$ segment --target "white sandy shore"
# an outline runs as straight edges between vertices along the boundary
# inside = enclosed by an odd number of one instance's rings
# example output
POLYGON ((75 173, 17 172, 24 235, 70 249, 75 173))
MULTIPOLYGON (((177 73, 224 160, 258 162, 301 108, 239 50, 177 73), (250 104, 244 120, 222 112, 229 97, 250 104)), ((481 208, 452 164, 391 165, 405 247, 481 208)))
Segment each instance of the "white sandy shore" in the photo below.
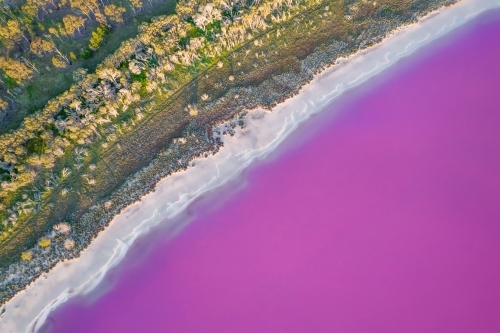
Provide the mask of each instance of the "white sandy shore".
POLYGON ((129 207, 113 220, 109 227, 97 237, 80 258, 59 264, 53 269, 7 303, 6 312, 0 320, 0 332, 35 332, 43 323, 50 312, 73 295, 87 292, 96 286, 107 271, 121 261, 133 241, 160 223, 170 228, 173 234, 182 228, 173 222, 173 218, 185 209, 195 199, 232 179, 256 159, 261 159, 272 151, 304 121, 324 109, 327 104, 347 90, 364 82, 422 46, 443 35, 490 8, 500 7, 500 0, 462 0, 458 4, 431 15, 417 23, 400 29, 380 44, 341 61, 342 66, 335 66, 323 72, 296 96, 277 106, 271 113, 260 110, 249 112, 244 130, 238 129, 235 137, 224 137, 225 147, 217 154, 208 158, 196 160, 194 167, 166 178, 158 184, 155 192, 144 197, 142 201, 129 207))

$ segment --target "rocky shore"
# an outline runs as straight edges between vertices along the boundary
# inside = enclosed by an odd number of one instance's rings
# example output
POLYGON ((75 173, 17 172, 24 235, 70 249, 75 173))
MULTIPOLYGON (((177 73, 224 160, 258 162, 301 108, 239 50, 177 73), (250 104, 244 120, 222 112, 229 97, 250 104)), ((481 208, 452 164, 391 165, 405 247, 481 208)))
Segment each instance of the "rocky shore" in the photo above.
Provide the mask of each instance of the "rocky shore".
POLYGON ((271 110, 275 106, 298 93, 302 87, 311 81, 315 75, 337 62, 341 58, 346 58, 360 50, 379 43, 397 28, 413 23, 418 19, 444 6, 453 4, 457 0, 425 0, 414 2, 409 11, 399 15, 381 11, 368 21, 362 33, 357 36, 349 36, 344 40, 336 40, 328 44, 316 48, 313 53, 302 59, 293 69, 268 78, 257 85, 244 85, 231 88, 224 96, 198 108, 199 116, 193 119, 180 136, 154 158, 149 165, 127 179, 120 189, 106 199, 95 205, 77 221, 73 222, 70 231, 56 228, 47 234, 51 245, 44 247, 37 245, 31 251, 33 259, 29 261, 20 261, 0 270, 0 304, 4 304, 11 298, 49 270, 60 261, 76 258, 110 222, 121 211, 154 190, 157 183, 163 178, 188 168, 196 158, 202 158, 212 154, 216 154, 223 145, 220 135, 231 135, 235 126, 244 126, 244 116, 249 110, 260 108, 271 110), (222 123, 225 130, 219 130, 222 123))

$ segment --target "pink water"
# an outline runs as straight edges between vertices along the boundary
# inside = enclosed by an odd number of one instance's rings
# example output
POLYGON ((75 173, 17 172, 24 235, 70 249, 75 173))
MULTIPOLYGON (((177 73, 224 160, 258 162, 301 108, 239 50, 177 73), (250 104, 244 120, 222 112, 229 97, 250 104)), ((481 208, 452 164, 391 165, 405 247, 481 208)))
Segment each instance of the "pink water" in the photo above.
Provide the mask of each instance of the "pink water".
POLYGON ((500 12, 485 16, 443 41, 396 65, 389 73, 372 81, 373 88, 346 95, 341 115, 336 118, 325 116, 314 134, 269 162, 252 168, 247 175, 248 185, 216 209, 209 210, 210 200, 194 208, 195 220, 173 241, 162 241, 160 236, 147 255, 132 264, 133 252, 116 277, 109 291, 91 303, 80 299, 71 301, 53 314, 48 321, 51 332, 107 332, 454 332, 500 332, 500 12))

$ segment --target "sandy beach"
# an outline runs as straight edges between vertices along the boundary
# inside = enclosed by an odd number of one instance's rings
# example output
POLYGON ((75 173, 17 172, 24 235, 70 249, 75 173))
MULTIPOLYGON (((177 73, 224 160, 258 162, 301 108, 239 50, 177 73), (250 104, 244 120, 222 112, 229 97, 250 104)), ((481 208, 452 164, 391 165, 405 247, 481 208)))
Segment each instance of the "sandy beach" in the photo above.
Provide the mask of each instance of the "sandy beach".
POLYGON ((261 159, 271 152, 303 122, 326 107, 332 100, 348 90, 361 84, 419 48, 461 25, 487 9, 500 6, 500 0, 464 0, 453 6, 422 20, 416 24, 400 29, 378 46, 368 49, 340 62, 338 66, 334 66, 321 74, 295 97, 279 105, 271 112, 256 110, 250 112, 244 129, 237 129, 235 137, 224 137, 224 148, 217 154, 208 158, 196 160, 193 167, 169 177, 159 183, 155 192, 146 196, 142 200, 124 210, 78 259, 60 264, 6 304, 6 311, 0 320, 1 332, 34 332, 41 326, 49 313, 73 295, 87 292, 95 287, 110 268, 119 263, 134 240, 145 234, 160 223, 165 227, 171 228, 173 234, 182 229, 183 225, 175 224, 176 218, 194 200, 233 179, 255 160, 261 159))

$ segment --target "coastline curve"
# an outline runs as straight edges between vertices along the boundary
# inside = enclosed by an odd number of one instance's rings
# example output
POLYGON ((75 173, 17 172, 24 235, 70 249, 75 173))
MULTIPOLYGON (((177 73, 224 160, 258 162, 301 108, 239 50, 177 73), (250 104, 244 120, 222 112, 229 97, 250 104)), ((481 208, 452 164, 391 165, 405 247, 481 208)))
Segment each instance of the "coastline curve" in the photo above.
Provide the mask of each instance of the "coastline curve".
MULTIPOLYGON (((40 328, 50 312, 74 295, 88 292, 97 286, 108 270, 117 265, 123 258, 132 243, 160 223, 167 224, 199 197, 223 185, 236 177, 253 162, 264 158, 273 151, 302 123, 325 108, 331 101, 350 89, 360 85, 418 49, 486 11, 500 6, 500 0, 463 0, 449 8, 431 14, 414 24, 396 30, 380 44, 338 61, 338 66, 334 66, 317 75, 311 83, 301 89, 300 93, 274 108, 273 112, 254 110, 249 113, 244 129, 237 129, 235 137, 224 137, 224 146, 218 154, 205 159, 195 159, 195 166, 166 178, 157 185, 155 192, 143 197, 141 201, 130 206, 117 216, 107 229, 99 235, 89 248, 81 254, 80 258, 61 263, 7 303, 7 311, 0 320, 4 332, 35 332, 40 328), (327 87, 335 87, 334 91, 327 87)), ((170 224, 169 228, 175 233, 181 230, 180 225, 170 224)))

